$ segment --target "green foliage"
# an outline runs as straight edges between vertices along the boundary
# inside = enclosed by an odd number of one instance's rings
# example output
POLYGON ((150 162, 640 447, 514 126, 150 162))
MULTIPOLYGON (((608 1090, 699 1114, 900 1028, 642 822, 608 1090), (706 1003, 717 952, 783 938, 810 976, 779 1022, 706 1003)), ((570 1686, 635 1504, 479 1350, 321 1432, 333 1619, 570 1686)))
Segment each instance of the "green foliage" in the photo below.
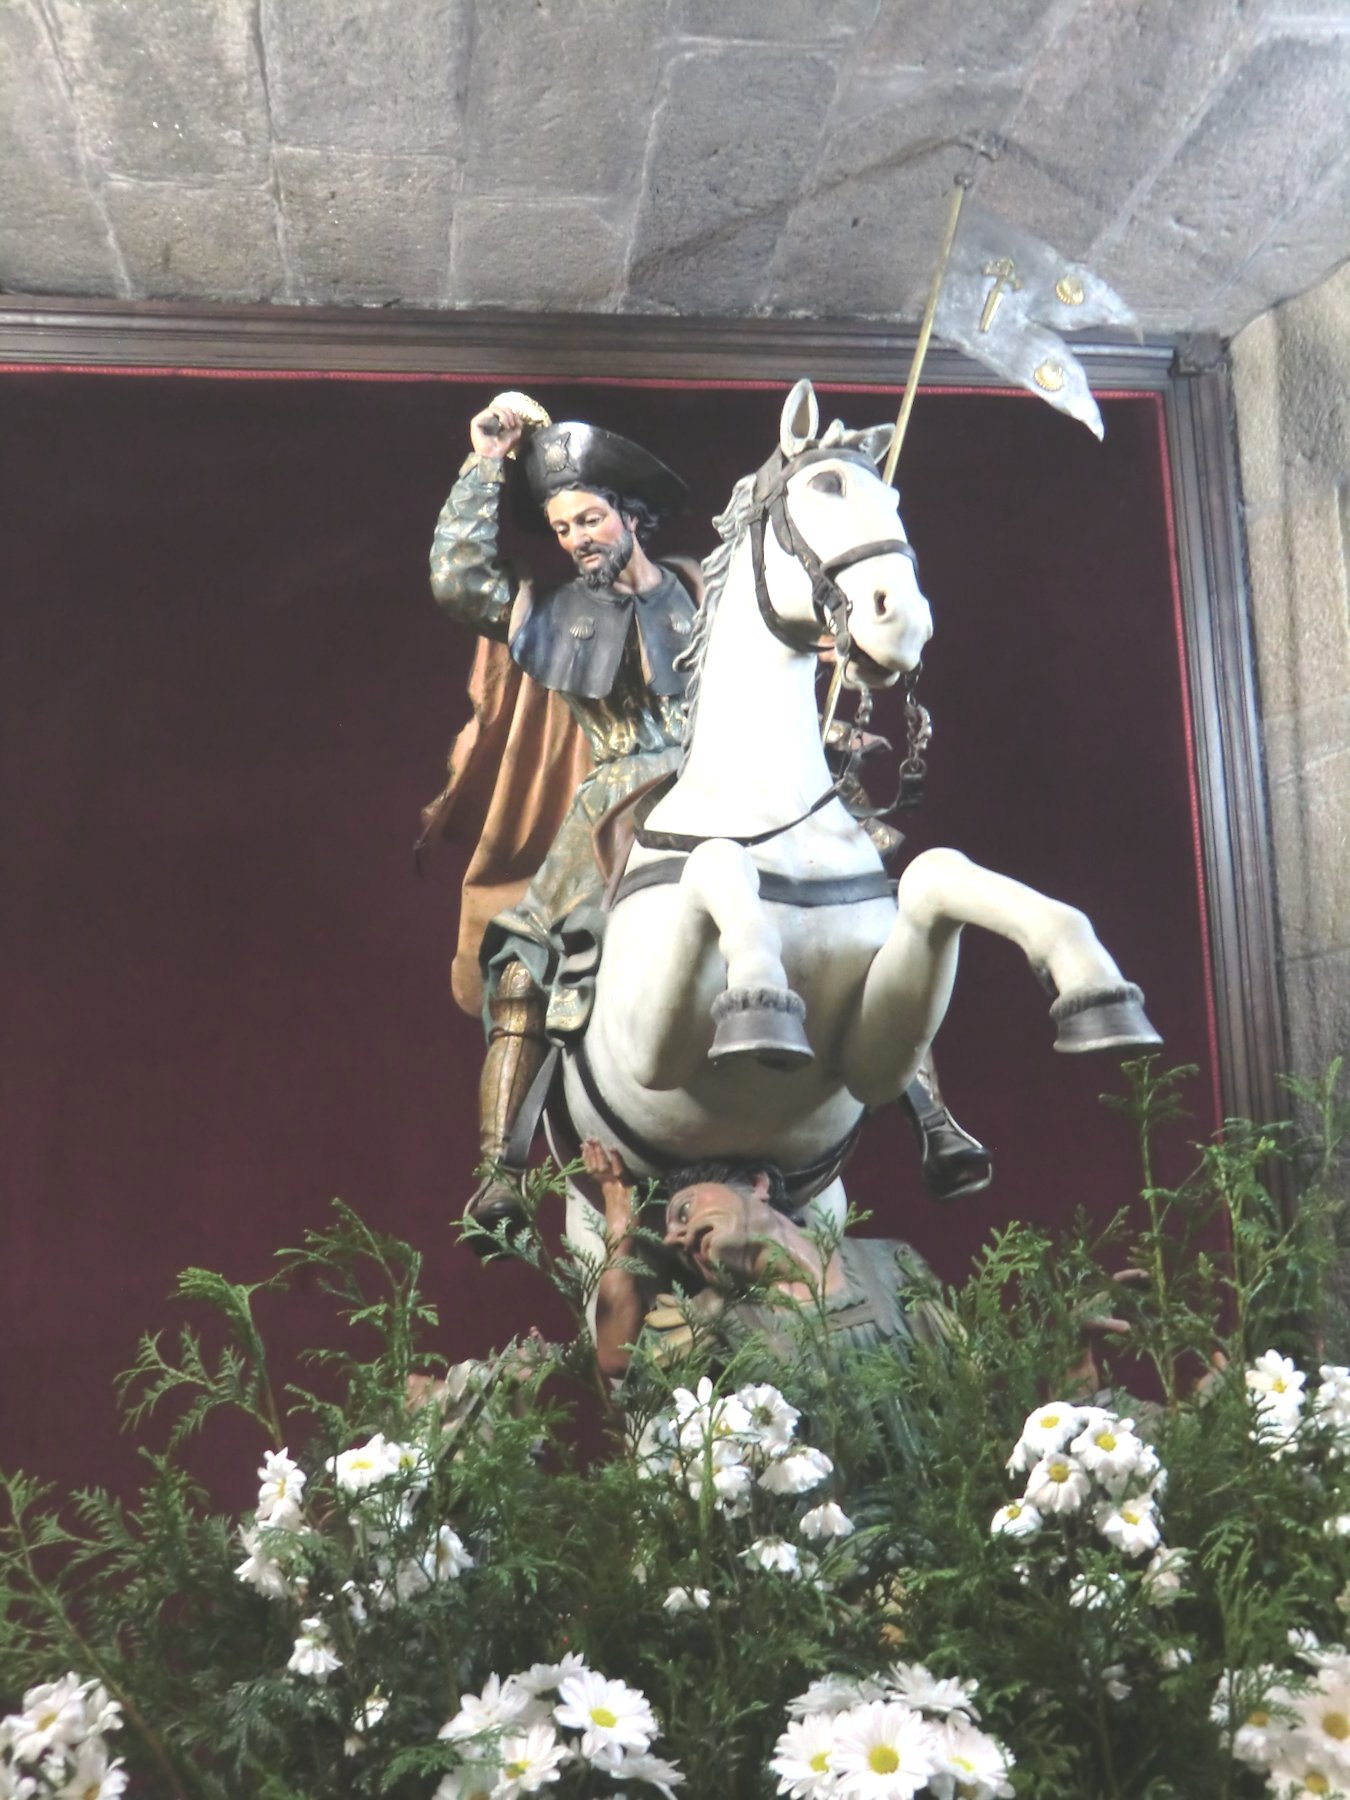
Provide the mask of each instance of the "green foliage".
MULTIPOLYGON (((216 1329, 146 1337, 121 1390, 128 1427, 158 1434, 134 1503, 91 1488, 65 1503, 20 1475, 0 1476, 0 1700, 13 1712, 26 1689, 70 1671, 103 1685, 125 1714, 115 1748, 147 1795, 423 1798, 460 1759, 438 1731, 487 1680, 574 1653, 646 1693, 694 1800, 752 1800, 777 1788, 767 1767, 790 1700, 818 1675, 874 1676, 896 1657, 978 1685, 985 1726, 1015 1752, 1018 1796, 1228 1800, 1265 1791, 1260 1772, 1233 1758, 1231 1737, 1289 1662, 1292 1630, 1340 1640, 1350 1585, 1350 1540, 1328 1525, 1350 1512, 1350 1470, 1330 1426, 1282 1444, 1259 1431, 1243 1370, 1274 1348, 1312 1375, 1346 1224, 1335 1173, 1350 1114, 1335 1079, 1295 1094, 1311 1130, 1229 1123, 1178 1188, 1157 1184, 1151 1150, 1158 1127, 1175 1122, 1184 1075, 1143 1060, 1114 1104, 1138 1135, 1144 1171, 1139 1209, 1102 1223, 1080 1218, 1058 1239, 1019 1223, 996 1232, 959 1288, 914 1290, 914 1341, 856 1342, 840 1332, 823 1291, 761 1331, 740 1332, 685 1302, 679 1355, 641 1343, 619 1394, 600 1376, 584 1318, 607 1271, 640 1268, 617 1250, 553 1249, 537 1223, 563 1186, 556 1173, 531 1180, 524 1231, 496 1233, 495 1251, 527 1261, 567 1299, 578 1324, 567 1344, 515 1343, 447 1372, 413 1248, 376 1233, 344 1206, 253 1287, 189 1269, 175 1298, 216 1315, 216 1329), (991 1533, 990 1521, 1023 1485, 1004 1465, 1029 1415, 1052 1399, 1097 1404, 1135 1422, 1170 1476, 1160 1502, 1166 1543, 1188 1553, 1178 1592, 1157 1595, 1146 1554, 1126 1554, 1079 1508, 1026 1537, 991 1533), (707 1415, 759 1382, 777 1387, 802 1414, 799 1434, 834 1465, 825 1484, 799 1496, 750 1484, 735 1506, 717 1489, 713 1436, 693 1451, 660 1431, 674 1407, 707 1415), (223 1410, 251 1421, 259 1454, 287 1452, 307 1478, 298 1507, 260 1524, 219 1514, 183 1461, 206 1420, 223 1410), (314 1384, 275 1386, 255 1306, 303 1276, 333 1301, 334 1337, 309 1353, 314 1384), (602 1406, 610 1452, 587 1465, 574 1450, 572 1417, 583 1390, 602 1406), (805 1544, 802 1513, 836 1498, 856 1529, 805 1544), (797 1575, 759 1567, 751 1545, 782 1539, 804 1559, 797 1575), (344 1457, 402 1450, 366 1490, 344 1457), (305 1639, 324 1667, 287 1665, 305 1639), (672 1610, 673 1589, 707 1598, 672 1610)), ((610 1792, 572 1770, 554 1793, 610 1792)))

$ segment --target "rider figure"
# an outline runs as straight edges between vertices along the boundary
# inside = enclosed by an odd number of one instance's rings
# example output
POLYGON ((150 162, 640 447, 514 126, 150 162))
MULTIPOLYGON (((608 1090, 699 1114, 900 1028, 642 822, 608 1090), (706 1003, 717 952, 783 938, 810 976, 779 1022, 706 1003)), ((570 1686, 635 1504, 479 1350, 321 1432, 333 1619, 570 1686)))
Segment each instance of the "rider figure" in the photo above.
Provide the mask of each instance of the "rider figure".
MULTIPOLYGON (((634 442, 584 423, 540 424, 501 399, 470 422, 471 450, 439 518, 431 552, 432 593, 452 617, 507 645, 516 667, 540 686, 562 697, 584 736, 593 767, 581 782, 551 847, 520 900, 490 923, 481 950, 488 1049, 480 1087, 480 1145, 484 1162, 502 1166, 519 1107, 548 1050, 544 1032, 552 930, 576 905, 597 899, 603 884, 593 849, 592 831, 614 806, 678 764, 685 719, 685 675, 675 664, 692 631, 700 588, 696 565, 665 566, 650 559, 644 546, 658 525, 682 506, 686 487, 674 473, 634 442), (524 442, 519 461, 529 500, 575 565, 574 579, 550 589, 516 577, 497 555, 498 515, 509 458, 524 442)), ((470 1216, 487 1225, 518 1212, 518 1195, 509 1177, 488 1177, 468 1204, 470 1216)))
MULTIPOLYGON (((688 640, 702 592, 698 566, 679 557, 657 564, 645 548, 659 524, 680 510, 687 490, 678 476, 635 442, 580 422, 553 425, 525 395, 502 396, 470 422, 471 449, 439 517, 431 551, 432 593, 448 613, 503 648, 521 673, 564 702, 584 738, 593 767, 580 781, 548 851, 519 900, 491 920, 482 939, 483 1010, 488 1046, 480 1084, 481 1160, 495 1168, 470 1199, 466 1214, 487 1227, 520 1216, 518 1181, 529 1146, 511 1145, 513 1126, 546 1056, 547 990, 560 920, 581 904, 598 902, 605 882, 596 858, 594 830, 609 811, 678 766, 685 721, 685 674, 677 661, 688 640), (509 462, 517 453, 533 526, 548 528, 573 560, 577 574, 561 586, 545 587, 517 575, 498 556, 498 519, 509 462)), ((902 1101, 919 1139, 929 1189, 944 1200, 975 1191, 989 1182, 988 1154, 946 1113, 927 1063, 902 1101)), ((531 775, 547 783, 549 769, 531 775)))

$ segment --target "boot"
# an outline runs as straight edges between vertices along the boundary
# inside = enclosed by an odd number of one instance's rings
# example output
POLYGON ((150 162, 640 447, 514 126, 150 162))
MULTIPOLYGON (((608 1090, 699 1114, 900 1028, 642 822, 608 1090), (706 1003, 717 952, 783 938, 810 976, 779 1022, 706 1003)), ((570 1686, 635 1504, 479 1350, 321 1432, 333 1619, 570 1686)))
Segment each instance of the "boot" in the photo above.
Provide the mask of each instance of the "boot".
MULTIPOLYGON (((467 1203, 464 1217, 489 1230, 505 1223, 514 1227, 525 1223, 521 1186, 525 1168, 505 1164, 510 1137, 524 1099, 548 1052, 544 1031, 546 999, 524 962, 513 961, 503 967, 488 1002, 488 1046, 481 1075, 479 1096, 481 1161, 493 1167, 467 1203)), ((471 1248, 483 1248, 482 1240, 468 1239, 471 1248)))
POLYGON ((981 1191, 991 1183, 993 1163, 986 1148, 955 1121, 943 1102, 931 1056, 925 1058, 899 1102, 917 1137, 925 1183, 932 1198, 944 1203, 981 1191))

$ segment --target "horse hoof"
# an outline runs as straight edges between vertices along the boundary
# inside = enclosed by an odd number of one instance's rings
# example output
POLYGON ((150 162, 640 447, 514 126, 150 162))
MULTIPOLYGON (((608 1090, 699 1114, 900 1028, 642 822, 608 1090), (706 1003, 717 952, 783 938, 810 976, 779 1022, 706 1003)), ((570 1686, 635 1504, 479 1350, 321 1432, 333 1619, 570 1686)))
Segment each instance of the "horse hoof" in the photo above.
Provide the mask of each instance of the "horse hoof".
POLYGON ((798 1069, 814 1061, 814 1055, 804 1030, 805 1006, 800 997, 789 989, 763 988, 739 988, 726 990, 713 1001, 712 1011, 716 1029, 708 1057, 715 1066, 737 1059, 752 1058, 767 1068, 783 1071, 798 1069))
POLYGON ((1151 1047, 1163 1041, 1144 1013, 1142 992, 1135 984, 1125 983, 1118 986, 1063 996, 1051 1006, 1051 1017, 1058 1028, 1054 1050, 1068 1054, 1151 1047))

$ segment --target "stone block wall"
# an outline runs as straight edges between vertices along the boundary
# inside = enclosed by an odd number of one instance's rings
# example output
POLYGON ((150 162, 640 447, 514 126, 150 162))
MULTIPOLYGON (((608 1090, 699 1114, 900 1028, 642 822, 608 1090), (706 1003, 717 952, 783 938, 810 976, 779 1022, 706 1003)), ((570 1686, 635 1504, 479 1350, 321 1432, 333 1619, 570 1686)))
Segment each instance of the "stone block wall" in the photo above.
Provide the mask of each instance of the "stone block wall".
POLYGON ((1274 858, 1282 977, 1286 1000, 1292 1073, 1314 1078, 1336 1054, 1350 1053, 1350 581, 1347 570, 1347 533, 1350 528, 1350 264, 1316 288, 1263 314, 1233 341, 1232 358, 1274 858))

